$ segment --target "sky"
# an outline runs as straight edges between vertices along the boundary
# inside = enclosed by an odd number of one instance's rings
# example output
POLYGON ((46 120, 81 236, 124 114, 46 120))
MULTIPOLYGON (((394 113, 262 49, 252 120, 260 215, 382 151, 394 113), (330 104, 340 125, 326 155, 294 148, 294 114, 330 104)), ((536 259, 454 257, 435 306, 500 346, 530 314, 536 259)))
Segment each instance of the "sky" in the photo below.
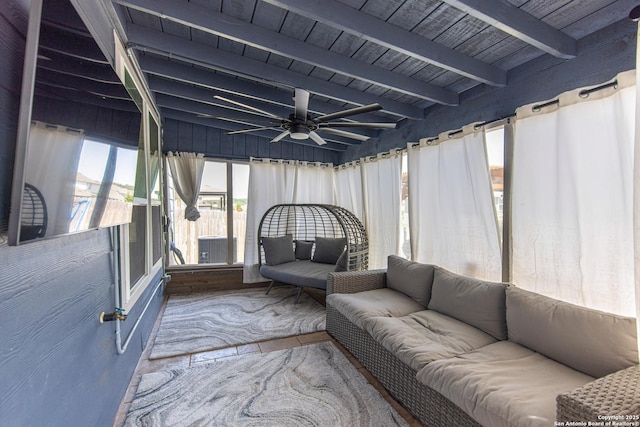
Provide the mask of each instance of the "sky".
MULTIPOLYGON (((217 191, 226 192, 226 163, 224 162, 206 161, 202 181, 202 185, 207 185, 217 191)), ((246 199, 248 196, 248 188, 249 168, 249 164, 243 164, 233 163, 233 195, 235 199, 246 199)))
MULTIPOLYGON (((110 146, 90 139, 85 139, 83 145, 78 168, 78 172, 96 181, 102 181, 106 163, 108 157, 110 146)), ((137 160, 137 150, 131 149, 119 148, 117 165, 114 177, 114 183, 133 185, 135 181, 135 177, 137 160)))
POLYGON ((498 165, 504 166, 504 129, 502 127, 491 131, 488 131, 485 135, 488 157, 489 165, 493 166, 498 165))

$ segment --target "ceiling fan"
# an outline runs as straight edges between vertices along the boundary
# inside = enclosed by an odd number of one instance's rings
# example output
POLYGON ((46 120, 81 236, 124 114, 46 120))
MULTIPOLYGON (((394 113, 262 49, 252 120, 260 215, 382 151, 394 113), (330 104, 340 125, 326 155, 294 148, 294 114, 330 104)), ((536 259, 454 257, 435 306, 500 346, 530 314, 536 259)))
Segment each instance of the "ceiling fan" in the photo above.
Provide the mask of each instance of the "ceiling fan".
MULTIPOLYGON (((329 114, 312 117, 308 112, 309 92, 303 89, 296 88, 294 94, 295 111, 287 117, 282 117, 254 107, 217 95, 214 98, 236 105, 260 114, 269 118, 267 126, 229 132, 229 134, 236 134, 267 130, 281 130, 282 132, 270 141, 277 142, 288 136, 296 140, 311 139, 319 145, 323 145, 327 143, 317 132, 323 132, 352 139, 364 141, 370 138, 367 136, 343 130, 336 128, 367 128, 392 129, 396 128, 396 123, 366 123, 350 121, 334 121, 339 119, 354 115, 380 110, 382 106, 377 103, 345 110, 329 114)), ((242 121, 226 118, 228 120, 246 123, 246 119, 242 121)), ((217 118, 224 119, 222 116, 217 118)))

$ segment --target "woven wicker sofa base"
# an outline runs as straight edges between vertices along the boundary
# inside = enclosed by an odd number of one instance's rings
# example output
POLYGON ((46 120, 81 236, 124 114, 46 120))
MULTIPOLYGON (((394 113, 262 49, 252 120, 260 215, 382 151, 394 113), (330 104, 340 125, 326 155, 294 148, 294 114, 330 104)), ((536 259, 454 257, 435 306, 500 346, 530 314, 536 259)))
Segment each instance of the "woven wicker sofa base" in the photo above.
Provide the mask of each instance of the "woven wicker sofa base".
POLYGON ((574 422, 578 421, 589 422, 615 421, 623 425, 638 425, 640 421, 640 366, 634 366, 603 377, 569 392, 557 396, 557 421, 562 422, 574 422))
POLYGON ((327 303, 327 331, 343 345, 382 383, 392 396, 422 422, 425 426, 434 427, 444 427, 455 426, 460 427, 471 426, 475 427, 480 425, 449 400, 440 394, 418 382, 415 377, 416 372, 400 361, 376 341, 367 333, 354 325, 336 309, 327 303))

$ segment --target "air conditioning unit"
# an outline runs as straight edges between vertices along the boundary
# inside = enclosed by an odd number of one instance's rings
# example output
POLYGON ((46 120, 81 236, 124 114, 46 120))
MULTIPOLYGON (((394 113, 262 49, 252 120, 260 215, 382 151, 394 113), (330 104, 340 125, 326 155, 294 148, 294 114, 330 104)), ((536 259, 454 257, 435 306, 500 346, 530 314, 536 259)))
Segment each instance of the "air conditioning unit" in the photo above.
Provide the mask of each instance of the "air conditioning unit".
MULTIPOLYGON (((203 236, 198 238, 198 243, 199 263, 227 263, 227 238, 218 236, 203 236)), ((235 236, 233 239, 233 255, 232 260, 234 264, 237 260, 237 242, 235 236)))

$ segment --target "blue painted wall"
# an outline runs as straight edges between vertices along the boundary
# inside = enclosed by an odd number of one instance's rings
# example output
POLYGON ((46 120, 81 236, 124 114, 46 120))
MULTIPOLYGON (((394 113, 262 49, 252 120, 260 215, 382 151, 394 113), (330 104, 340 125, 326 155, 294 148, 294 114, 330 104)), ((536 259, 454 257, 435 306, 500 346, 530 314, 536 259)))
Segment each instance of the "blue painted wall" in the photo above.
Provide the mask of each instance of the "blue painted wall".
MULTIPOLYGON (((114 308, 114 279, 112 271, 112 254, 109 230, 97 230, 56 239, 31 243, 18 247, 7 247, 3 237, 8 219, 20 88, 26 28, 26 19, 20 8, 20 2, 9 0, 0 10, 0 91, 0 343, 0 426, 112 426, 118 408, 162 304, 162 290, 154 297, 125 354, 117 355, 115 340, 115 322, 100 324, 98 318, 100 311, 111 312, 114 308)), ((155 286, 152 284, 130 313, 122 332, 124 341, 155 286)), ((159 275, 153 283, 160 283, 159 275)))
MULTIPOLYGON (((114 307, 114 284, 112 269, 109 231, 105 229, 9 248, 0 248, 0 263, 2 270, 0 281, 0 353, 0 426, 111 426, 162 303, 164 293, 159 289, 123 355, 118 355, 115 343, 115 322, 100 324, 98 318, 100 311, 112 312, 114 307)), ((154 288, 150 286, 122 324, 123 343, 154 288)))

